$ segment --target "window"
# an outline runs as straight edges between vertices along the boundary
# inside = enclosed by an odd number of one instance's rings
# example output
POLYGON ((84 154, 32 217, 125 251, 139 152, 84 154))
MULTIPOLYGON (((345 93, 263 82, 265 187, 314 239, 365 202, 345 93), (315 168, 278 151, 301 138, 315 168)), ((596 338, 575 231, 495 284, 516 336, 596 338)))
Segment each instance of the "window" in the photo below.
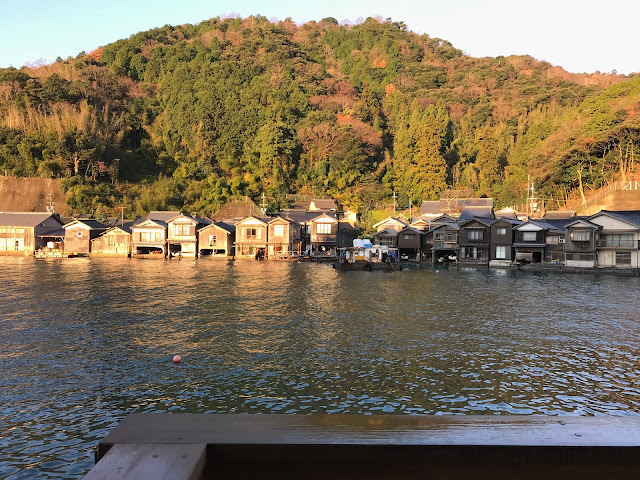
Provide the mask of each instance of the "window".
POLYGON ((558 245, 559 243, 559 236, 557 235, 548 235, 546 239, 546 243, 550 245, 558 245))
POLYGON ((78 238, 82 238, 83 234, 82 230, 78 230, 76 234, 76 235, 78 238))
POLYGON ((414 235, 412 234, 405 234, 403 236, 405 241, 406 240, 410 240, 414 239, 414 235))
POLYGON ((381 237, 376 237, 377 242, 379 245, 388 246, 393 246, 394 242, 394 237, 388 236, 379 236, 381 237))
POLYGON ((633 234, 603 234, 598 242, 598 246, 605 247, 615 247, 632 248, 635 246, 634 243, 633 234))
POLYGON ((594 261, 594 254, 578 253, 566 253, 566 260, 571 261, 594 261))
POLYGON ((590 241, 591 237, 591 231, 587 230, 575 230, 570 233, 570 239, 575 242, 577 242, 590 241))
POLYGON ((484 233, 482 229, 472 228, 471 229, 467 229, 467 239, 470 240, 474 240, 479 241, 483 240, 483 233, 484 233))
POLYGON ((333 226, 329 223, 318 223, 316 227, 316 230, 317 234, 331 234, 331 226, 333 226))
POLYGON ((216 245, 216 235, 210 235, 209 238, 209 245, 212 246, 216 245))
POLYGON ((505 227, 497 227, 496 230, 496 234, 502 236, 507 235, 507 228, 505 227))
POLYGON ((506 253, 506 246, 496 246, 496 258, 499 259, 505 259, 507 258, 506 253))
POLYGON ((481 259, 482 257, 482 252, 480 249, 479 251, 477 247, 462 247, 460 250, 460 257, 464 259, 481 259))
POLYGON ((616 252, 616 266, 620 265, 621 266, 630 266, 631 264, 631 252, 616 252))
POLYGON ((528 242, 535 242, 537 238, 537 232, 523 232, 523 241, 528 242))
POLYGON ((174 235, 177 236, 189 236, 193 235, 191 230, 192 226, 190 225, 181 225, 177 224, 179 225, 174 225, 174 235))
POLYGON ((244 228, 245 236, 245 238, 249 239, 253 239, 257 240, 261 239, 262 235, 262 229, 260 228, 250 227, 248 228, 244 228))
POLYGON ((274 235, 279 237, 284 236, 284 225, 274 225, 274 231, 273 229, 274 235))

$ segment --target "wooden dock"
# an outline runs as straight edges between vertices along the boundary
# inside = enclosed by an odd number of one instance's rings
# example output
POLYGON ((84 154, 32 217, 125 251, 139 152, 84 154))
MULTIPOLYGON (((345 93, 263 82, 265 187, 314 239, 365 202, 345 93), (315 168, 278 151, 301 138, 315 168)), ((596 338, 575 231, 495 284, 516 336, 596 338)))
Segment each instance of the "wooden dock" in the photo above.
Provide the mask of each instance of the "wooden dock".
POLYGON ((310 415, 183 414, 131 414, 99 443, 96 454, 97 463, 84 480, 111 479, 242 479, 257 478, 280 479, 348 479, 357 478, 380 479, 416 478, 443 479, 567 479, 640 478, 640 417, 607 417, 491 416, 310 415))

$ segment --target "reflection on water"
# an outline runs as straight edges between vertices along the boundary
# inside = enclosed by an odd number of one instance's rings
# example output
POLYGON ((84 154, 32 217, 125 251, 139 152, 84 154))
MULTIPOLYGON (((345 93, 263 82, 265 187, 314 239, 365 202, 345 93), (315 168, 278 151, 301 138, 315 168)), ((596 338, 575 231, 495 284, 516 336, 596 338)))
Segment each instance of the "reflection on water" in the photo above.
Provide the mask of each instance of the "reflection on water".
POLYGON ((196 261, 106 260, 69 259, 48 261, 0 258, 1 291, 0 380, 0 478, 78 478, 93 466, 93 447, 129 412, 215 412, 413 414, 465 414, 636 415, 640 413, 639 278, 514 272, 502 270, 429 268, 399 272, 339 272, 326 265, 244 261, 229 262, 206 259, 196 261), (183 356, 180 366, 170 362, 174 353, 183 356))

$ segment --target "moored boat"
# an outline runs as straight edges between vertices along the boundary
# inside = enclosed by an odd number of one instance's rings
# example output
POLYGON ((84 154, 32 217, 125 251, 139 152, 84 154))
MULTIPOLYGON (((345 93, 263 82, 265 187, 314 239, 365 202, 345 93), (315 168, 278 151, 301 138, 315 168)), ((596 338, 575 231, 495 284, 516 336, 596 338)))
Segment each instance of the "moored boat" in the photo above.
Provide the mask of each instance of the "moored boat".
POLYGON ((343 270, 360 270, 367 271, 376 270, 397 271, 401 270, 398 253, 398 249, 384 245, 372 245, 369 240, 354 239, 354 246, 340 249, 340 255, 334 267, 343 270))

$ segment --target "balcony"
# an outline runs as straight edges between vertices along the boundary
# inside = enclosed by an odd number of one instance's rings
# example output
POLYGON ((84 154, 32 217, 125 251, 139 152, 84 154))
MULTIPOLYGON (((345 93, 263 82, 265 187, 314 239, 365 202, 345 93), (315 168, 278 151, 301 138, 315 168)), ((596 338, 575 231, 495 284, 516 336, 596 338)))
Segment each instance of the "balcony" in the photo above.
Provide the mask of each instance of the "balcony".
POLYGON ((597 246, 600 248, 623 248, 640 249, 640 241, 635 240, 623 239, 601 239, 597 241, 597 246))

